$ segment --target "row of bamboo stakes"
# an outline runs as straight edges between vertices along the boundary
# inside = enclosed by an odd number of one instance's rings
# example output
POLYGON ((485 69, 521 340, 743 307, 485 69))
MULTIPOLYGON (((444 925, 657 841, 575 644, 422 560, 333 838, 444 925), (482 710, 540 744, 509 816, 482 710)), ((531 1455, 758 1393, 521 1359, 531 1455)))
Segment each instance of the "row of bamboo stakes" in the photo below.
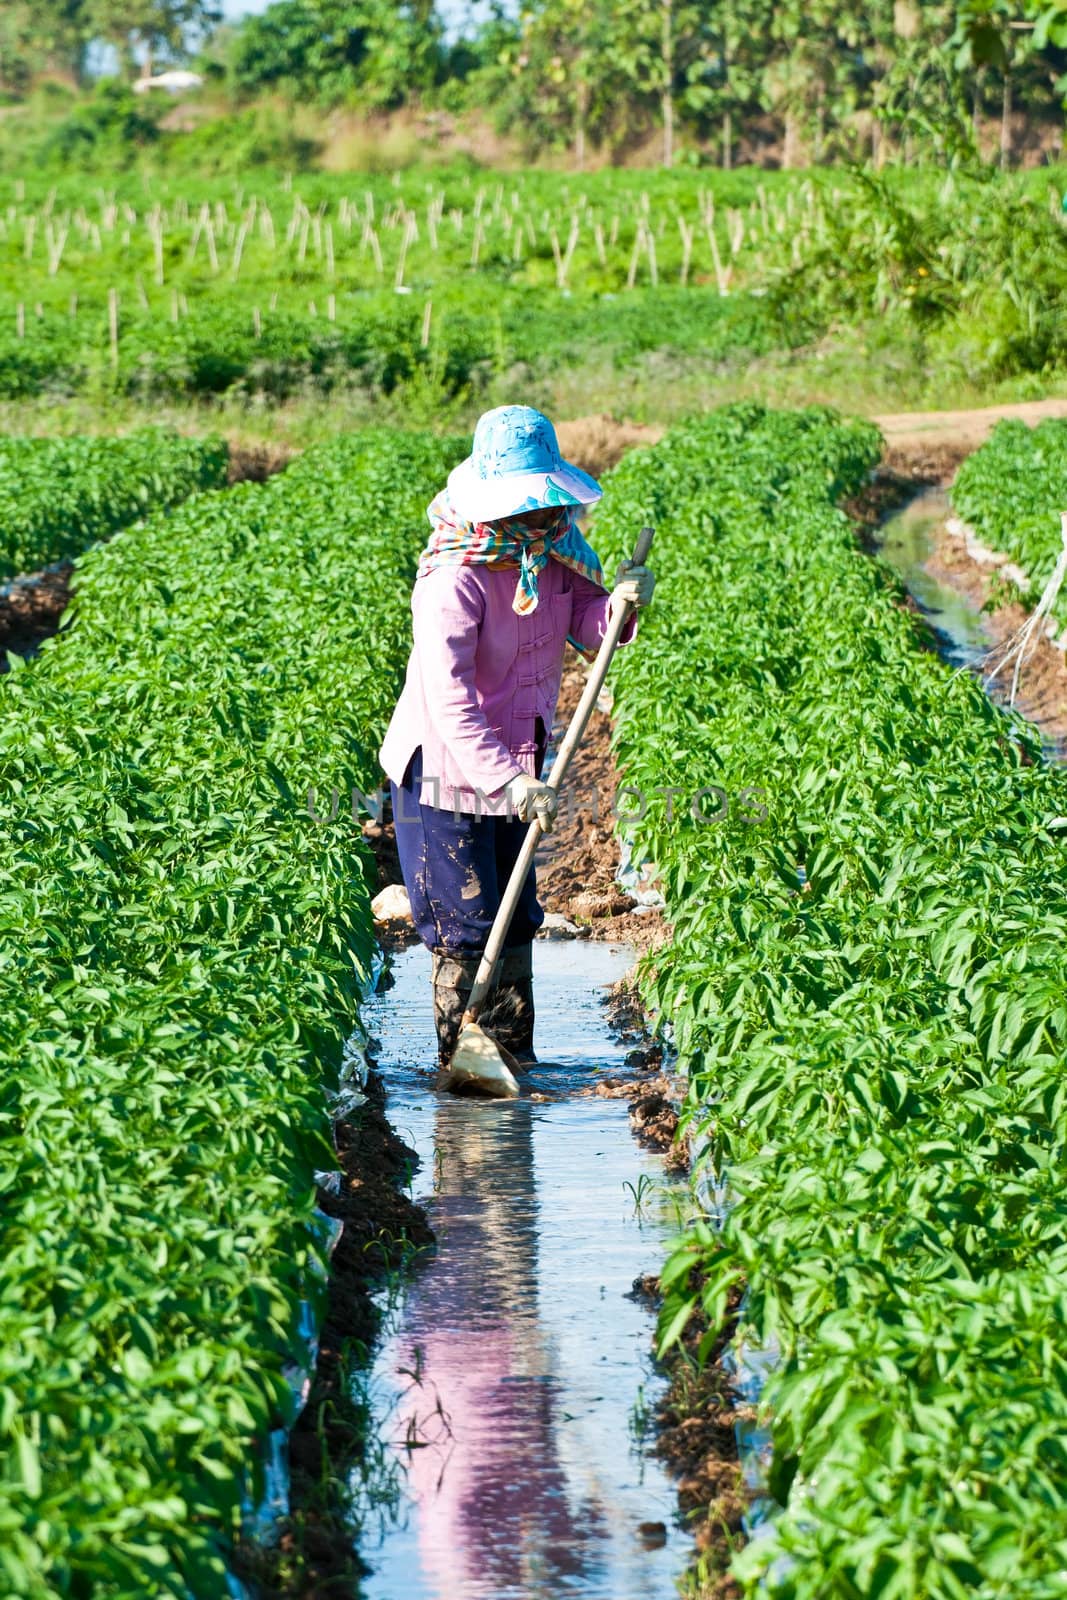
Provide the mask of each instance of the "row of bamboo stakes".
MULTIPOLYGON (((359 201, 340 195, 333 217, 326 201, 312 209, 295 193, 283 234, 285 251, 303 268, 310 252, 330 282, 338 277, 339 232, 347 243, 358 232, 358 252, 371 258, 378 279, 388 276, 381 240, 387 231, 398 234, 398 246, 388 274, 396 291, 410 291, 407 279, 412 246, 426 238, 432 252, 438 252, 443 230, 470 236, 469 267, 476 271, 494 240, 497 252, 517 263, 547 235, 558 289, 567 291, 574 254, 583 237, 590 237, 598 263, 607 270, 625 219, 618 209, 607 220, 582 193, 563 214, 542 206, 539 217, 514 189, 506 202, 502 183, 490 204, 487 190, 479 189, 470 208, 445 206, 444 193, 431 195, 421 215, 401 198, 379 208, 369 189, 359 201)), ((274 254, 279 248, 279 231, 271 206, 254 195, 232 216, 224 200, 192 204, 182 195, 168 208, 157 202, 142 211, 99 190, 96 216, 83 205, 57 213, 54 190, 41 207, 26 214, 10 203, 0 215, 0 242, 16 237, 21 223, 22 255, 28 266, 43 252, 48 278, 58 277, 72 235, 102 255, 106 236, 117 236, 122 250, 132 249, 135 231, 142 228, 152 246, 152 281, 160 288, 167 282, 168 241, 180 238, 187 268, 203 257, 212 276, 239 280, 250 240, 274 254)), ((679 283, 689 284, 696 240, 703 234, 719 294, 730 293, 737 261, 747 243, 759 262, 762 244, 787 234, 792 237, 794 260, 808 237, 821 233, 822 208, 813 185, 787 191, 784 207, 771 200, 761 184, 747 211, 725 208, 721 227, 713 195, 705 188, 697 193, 698 214, 691 218, 673 207, 681 253, 679 283)), ((648 192, 643 190, 636 205, 625 284, 633 289, 643 260, 652 286, 661 281, 656 242, 664 238, 671 216, 654 212, 648 192)))

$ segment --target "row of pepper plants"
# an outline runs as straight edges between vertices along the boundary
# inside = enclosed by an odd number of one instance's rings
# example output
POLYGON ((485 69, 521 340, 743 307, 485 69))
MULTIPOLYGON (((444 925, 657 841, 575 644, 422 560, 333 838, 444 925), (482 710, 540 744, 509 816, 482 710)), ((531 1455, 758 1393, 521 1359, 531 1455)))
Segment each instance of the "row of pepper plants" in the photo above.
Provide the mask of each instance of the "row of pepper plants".
POLYGON ((588 360, 626 368, 653 350, 700 351, 710 361, 738 362, 808 338, 812 325, 798 312, 746 294, 723 299, 707 289, 639 288, 620 298, 585 295, 568 299, 566 317, 561 317, 558 290, 493 288, 462 277, 427 296, 399 297, 390 292, 361 290, 335 295, 331 315, 320 297, 278 297, 269 289, 258 306, 243 287, 228 281, 209 299, 193 301, 177 321, 163 310, 124 309, 112 346, 106 303, 84 303, 74 319, 66 309, 45 308, 19 331, 16 306, 0 297, 0 397, 116 393, 146 402, 215 396, 280 398, 356 390, 374 398, 393 395, 436 416, 434 404, 486 390, 494 378, 516 381, 516 367, 530 367, 539 381, 578 351, 588 360))
POLYGON ((429 437, 376 432, 316 449, 271 482, 200 495, 95 547, 76 566, 75 625, 4 679, 5 715, 0 733, 3 940, 0 985, 6 1064, 0 1095, 0 1591, 22 1597, 222 1595, 226 1553, 269 1428, 291 1413, 286 1370, 303 1301, 314 1297, 324 1249, 314 1212, 314 1170, 334 1164, 325 1101, 373 959, 369 866, 347 796, 377 784, 376 749, 406 656, 407 604, 425 505, 460 451, 429 437))
MULTIPOLYGON (((1067 420, 1049 419, 1032 429, 1014 418, 999 422, 987 443, 962 463, 951 490, 954 508, 987 545, 1009 557, 1027 574, 1031 584, 1023 599, 1036 603, 1063 549, 1060 512, 1067 512, 1067 420)), ((1067 596, 1061 591, 1051 613, 1061 626, 1067 625, 1067 596)))
POLYGON ((675 791, 635 824, 638 845, 659 867, 674 935, 644 979, 648 1001, 669 1022, 690 1086, 685 1116, 703 1169, 727 1185, 727 1207, 690 1223, 666 1263, 663 1341, 670 1346, 693 1313, 704 1313, 708 1351, 741 1292, 737 1340, 772 1357, 765 1393, 774 1445, 766 1493, 778 1504, 771 1531, 734 1558, 744 1591, 797 1600, 985 1600, 1062 1595, 1067 1581, 1067 1243, 1067 994, 1065 987, 1067 777, 1041 764, 1033 736, 990 704, 974 681, 943 666, 888 572, 859 551, 837 500, 860 485, 880 453, 876 430, 820 410, 789 414, 741 404, 674 431, 655 450, 633 453, 614 474, 598 526, 599 541, 621 553, 642 521, 657 524, 660 585, 641 642, 618 663, 618 749, 628 780, 646 792, 675 791), (722 820, 698 822, 685 798, 714 785, 727 797, 722 820), (762 790, 766 817, 738 796, 762 790))
POLYGON ((227 479, 228 453, 225 442, 217 438, 191 439, 165 427, 142 428, 120 438, 84 436, 47 438, 0 436, 0 581, 80 554, 90 543, 152 511, 171 507, 196 491, 222 487, 227 479))

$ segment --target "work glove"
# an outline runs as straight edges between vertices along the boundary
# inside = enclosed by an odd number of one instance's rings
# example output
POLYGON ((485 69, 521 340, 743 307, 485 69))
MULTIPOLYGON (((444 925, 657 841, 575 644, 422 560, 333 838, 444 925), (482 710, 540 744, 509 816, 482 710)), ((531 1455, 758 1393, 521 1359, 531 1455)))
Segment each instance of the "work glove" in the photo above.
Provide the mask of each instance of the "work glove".
POLYGON ((655 585, 655 575, 648 567, 634 565, 630 560, 624 560, 619 566, 616 575, 612 599, 616 605, 627 603, 639 608, 647 606, 651 601, 655 585))
POLYGON ((558 808, 558 797, 555 790, 548 785, 526 774, 520 774, 508 783, 505 792, 515 813, 523 823, 530 823, 535 816, 540 820, 543 832, 549 835, 553 830, 558 808))

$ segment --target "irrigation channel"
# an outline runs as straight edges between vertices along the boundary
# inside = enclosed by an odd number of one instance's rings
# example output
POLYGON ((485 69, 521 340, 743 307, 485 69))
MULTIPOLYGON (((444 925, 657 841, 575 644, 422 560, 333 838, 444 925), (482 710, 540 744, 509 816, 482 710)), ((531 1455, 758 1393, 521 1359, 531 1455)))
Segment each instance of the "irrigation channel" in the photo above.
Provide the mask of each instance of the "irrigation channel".
POLYGON ((420 1157, 412 1192, 427 1208, 437 1241, 436 1252, 395 1291, 369 1381, 379 1447, 368 1452, 375 1483, 355 1486, 362 1507, 360 1554, 372 1570, 360 1588, 364 1600, 527 1600, 576 1595, 586 1600, 650 1600, 675 1596, 693 1547, 678 1515, 676 1489, 652 1451, 651 1417, 665 1383, 653 1365, 653 1311, 632 1292, 636 1278, 658 1269, 687 1187, 665 1188, 662 1162, 636 1145, 624 1100, 591 1094, 598 1081, 626 1077, 626 1046, 609 1032, 604 994, 635 960, 630 947, 596 942, 538 942, 535 946, 538 1064, 525 1078, 521 1100, 502 1104, 435 1094, 428 952, 416 946, 394 956, 391 982, 365 1012, 387 1089, 389 1120, 420 1157))
POLYGON ((936 532, 953 513, 947 489, 936 485, 919 492, 903 508, 889 517, 878 534, 878 551, 882 558, 895 570, 935 632, 942 655, 953 665, 976 668, 996 643, 995 637, 987 621, 966 598, 926 569, 934 550, 936 532))

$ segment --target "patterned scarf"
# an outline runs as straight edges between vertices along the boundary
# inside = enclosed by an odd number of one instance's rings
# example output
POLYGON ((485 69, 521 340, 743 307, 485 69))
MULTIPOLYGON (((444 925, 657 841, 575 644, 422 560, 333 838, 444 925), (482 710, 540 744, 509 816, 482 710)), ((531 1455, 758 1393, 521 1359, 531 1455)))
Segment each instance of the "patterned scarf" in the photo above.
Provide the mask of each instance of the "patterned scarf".
POLYGON ((534 531, 517 516, 488 523, 472 523, 459 520, 443 490, 427 508, 432 532, 418 563, 417 578, 447 564, 495 564, 518 567, 519 572, 512 609, 521 615, 532 613, 538 605, 538 579, 551 557, 603 587, 603 573, 599 559, 578 530, 574 506, 559 507, 549 528, 534 531))

